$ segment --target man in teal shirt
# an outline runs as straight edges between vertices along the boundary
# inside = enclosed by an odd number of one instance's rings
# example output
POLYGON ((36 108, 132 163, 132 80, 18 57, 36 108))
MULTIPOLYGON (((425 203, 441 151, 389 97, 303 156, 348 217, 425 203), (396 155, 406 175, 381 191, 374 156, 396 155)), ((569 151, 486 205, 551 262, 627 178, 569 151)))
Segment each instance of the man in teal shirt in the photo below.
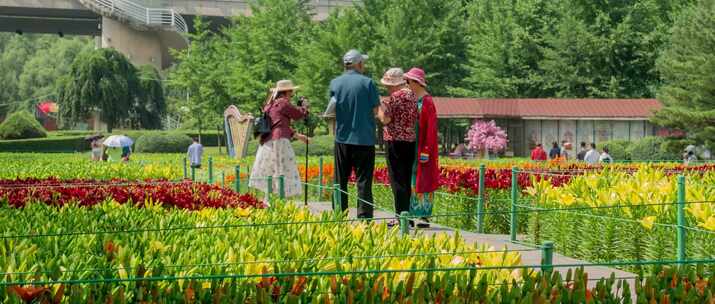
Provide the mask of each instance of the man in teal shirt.
POLYGON ((369 57, 356 50, 350 50, 344 55, 343 60, 345 71, 342 75, 332 80, 330 84, 330 92, 331 102, 335 103, 336 126, 335 153, 336 183, 340 184, 341 194, 340 199, 342 211, 348 208, 347 186, 349 176, 354 168, 356 174, 358 194, 357 214, 359 218, 373 218, 373 203, 372 184, 375 159, 376 126, 375 118, 380 102, 377 87, 373 80, 363 75, 365 70, 364 61, 369 57))

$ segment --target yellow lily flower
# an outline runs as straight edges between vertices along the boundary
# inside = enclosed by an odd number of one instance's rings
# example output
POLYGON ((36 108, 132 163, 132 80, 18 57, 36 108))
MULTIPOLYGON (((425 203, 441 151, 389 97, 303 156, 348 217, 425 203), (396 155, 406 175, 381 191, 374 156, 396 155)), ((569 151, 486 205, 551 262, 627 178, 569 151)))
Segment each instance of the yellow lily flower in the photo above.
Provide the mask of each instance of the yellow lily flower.
POLYGON ((714 231, 715 231, 715 216, 711 216, 703 223, 701 223, 698 225, 707 230, 714 231))
POLYGON ((642 226, 649 230, 650 230, 653 228, 656 218, 656 216, 647 216, 640 220, 642 226))

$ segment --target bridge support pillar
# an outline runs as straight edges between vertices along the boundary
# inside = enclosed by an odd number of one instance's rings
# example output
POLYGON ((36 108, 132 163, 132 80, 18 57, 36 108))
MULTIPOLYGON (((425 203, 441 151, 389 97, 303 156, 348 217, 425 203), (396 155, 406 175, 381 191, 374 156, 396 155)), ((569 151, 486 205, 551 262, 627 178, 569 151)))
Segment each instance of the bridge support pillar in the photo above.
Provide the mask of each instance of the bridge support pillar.
POLYGON ((115 20, 106 17, 102 17, 102 33, 101 46, 104 48, 113 48, 128 57, 131 62, 136 65, 142 65, 149 64, 155 66, 158 70, 162 70, 162 64, 164 61, 164 54, 160 34, 154 31, 139 31, 120 21, 115 20))

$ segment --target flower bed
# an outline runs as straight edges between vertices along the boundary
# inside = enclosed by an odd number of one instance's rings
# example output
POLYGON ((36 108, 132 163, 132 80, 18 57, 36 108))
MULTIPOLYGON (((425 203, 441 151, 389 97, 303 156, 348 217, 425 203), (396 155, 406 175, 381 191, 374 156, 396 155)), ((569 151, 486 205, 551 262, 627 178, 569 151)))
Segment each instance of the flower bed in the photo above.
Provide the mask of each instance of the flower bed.
MULTIPOLYGON (((575 177, 566 185, 555 187, 545 182, 537 183, 526 191, 534 201, 533 207, 549 209, 559 209, 570 208, 579 210, 556 212, 552 211, 523 214, 529 218, 529 235, 536 243, 547 240, 556 242, 556 249, 565 254, 593 261, 653 259, 674 259, 676 250, 677 198, 677 177, 663 169, 644 168, 636 172, 615 172, 607 171, 575 177)), ((715 171, 686 176, 685 216, 687 232, 686 252, 689 258, 715 258, 715 171)))
POLYGON ((68 204, 77 204, 83 206, 91 206, 110 200, 123 204, 135 204, 142 205, 147 202, 185 209, 218 208, 235 208, 263 207, 261 203, 255 198, 249 194, 241 195, 231 190, 208 184, 193 183, 189 181, 173 182, 162 180, 149 180, 138 182, 122 180, 99 181, 95 180, 61 180, 54 178, 47 179, 28 179, 0 180, 0 201, 15 207, 22 207, 31 202, 38 202, 50 205, 60 206, 68 204))
POLYGON ((715 291, 715 274, 701 269, 661 269, 630 287, 627 282, 614 279, 601 279, 595 288, 589 288, 588 275, 577 269, 564 277, 555 271, 547 277, 538 272, 516 270, 520 259, 517 253, 495 251, 489 248, 464 244, 458 236, 402 237, 398 232, 383 225, 342 223, 343 218, 317 217, 308 214, 306 210, 287 205, 269 209, 204 209, 190 212, 153 206, 139 208, 113 203, 104 203, 85 208, 70 206, 58 208, 41 204, 29 204, 24 209, 0 207, 5 242, 0 243, 0 270, 3 274, 0 303, 127 303, 513 303, 605 303, 656 302, 665 298, 682 299, 687 303, 705 303, 715 291), (635 291, 636 299, 631 299, 631 288, 635 291))
MULTIPOLYGON (((3 274, 3 282, 32 281, 51 281, 36 287, 46 289, 54 295, 64 288, 61 298, 73 303, 107 303, 110 297, 116 303, 154 302, 160 299, 167 302, 212 302, 216 296, 232 303, 281 302, 298 299, 304 302, 325 303, 317 299, 322 296, 333 302, 345 302, 350 298, 357 303, 373 298, 392 303, 401 298, 426 299, 465 299, 480 296, 478 282, 487 285, 521 280, 520 270, 510 268, 478 271, 469 268, 520 265, 520 255, 514 252, 500 252, 481 246, 466 245, 458 236, 404 237, 386 225, 345 222, 344 218, 325 215, 321 218, 309 214, 307 210, 280 203, 270 209, 204 209, 190 212, 153 206, 139 208, 113 203, 105 203, 86 208, 71 206, 57 208, 41 204, 28 204, 24 209, 0 207, 0 220, 4 223, 3 235, 8 241, 0 244, 0 251, 13 254, 0 254, 0 270, 3 274), (462 268, 458 271, 408 272, 373 274, 368 271, 402 270, 414 269, 462 268), (68 285, 50 282, 73 280, 93 281, 97 279, 110 281, 68 285), (131 281, 143 277, 168 277, 155 281, 131 281), (50 237, 11 237, 11 235, 44 235, 55 234, 50 237), (307 272, 317 272, 327 274, 312 276, 307 272), (280 274, 307 273, 303 275, 275 275, 280 274)), ((17 293, 31 292, 27 285, 0 288, 0 303, 17 293)))
POLYGON ((183 174, 180 162, 160 161, 146 162, 132 161, 128 163, 92 162, 78 155, 72 158, 62 157, 55 158, 51 155, 42 158, 25 155, 18 156, 19 159, 13 159, 0 153, 0 163, 4 164, 0 174, 0 179, 31 178, 87 179, 107 180, 116 179, 134 180, 159 179, 175 180, 181 178, 183 174))

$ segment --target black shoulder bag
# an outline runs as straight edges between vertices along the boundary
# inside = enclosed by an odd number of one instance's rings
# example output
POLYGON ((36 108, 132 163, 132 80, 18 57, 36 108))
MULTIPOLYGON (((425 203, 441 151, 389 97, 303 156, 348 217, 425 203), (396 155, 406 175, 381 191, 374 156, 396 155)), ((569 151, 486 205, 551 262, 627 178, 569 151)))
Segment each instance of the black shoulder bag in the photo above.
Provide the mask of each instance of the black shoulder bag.
POLYGON ((260 116, 255 120, 253 128, 253 134, 255 138, 261 138, 264 136, 269 136, 271 133, 272 125, 272 121, 268 113, 273 105, 273 101, 272 99, 268 102, 270 103, 266 110, 263 110, 260 116))

